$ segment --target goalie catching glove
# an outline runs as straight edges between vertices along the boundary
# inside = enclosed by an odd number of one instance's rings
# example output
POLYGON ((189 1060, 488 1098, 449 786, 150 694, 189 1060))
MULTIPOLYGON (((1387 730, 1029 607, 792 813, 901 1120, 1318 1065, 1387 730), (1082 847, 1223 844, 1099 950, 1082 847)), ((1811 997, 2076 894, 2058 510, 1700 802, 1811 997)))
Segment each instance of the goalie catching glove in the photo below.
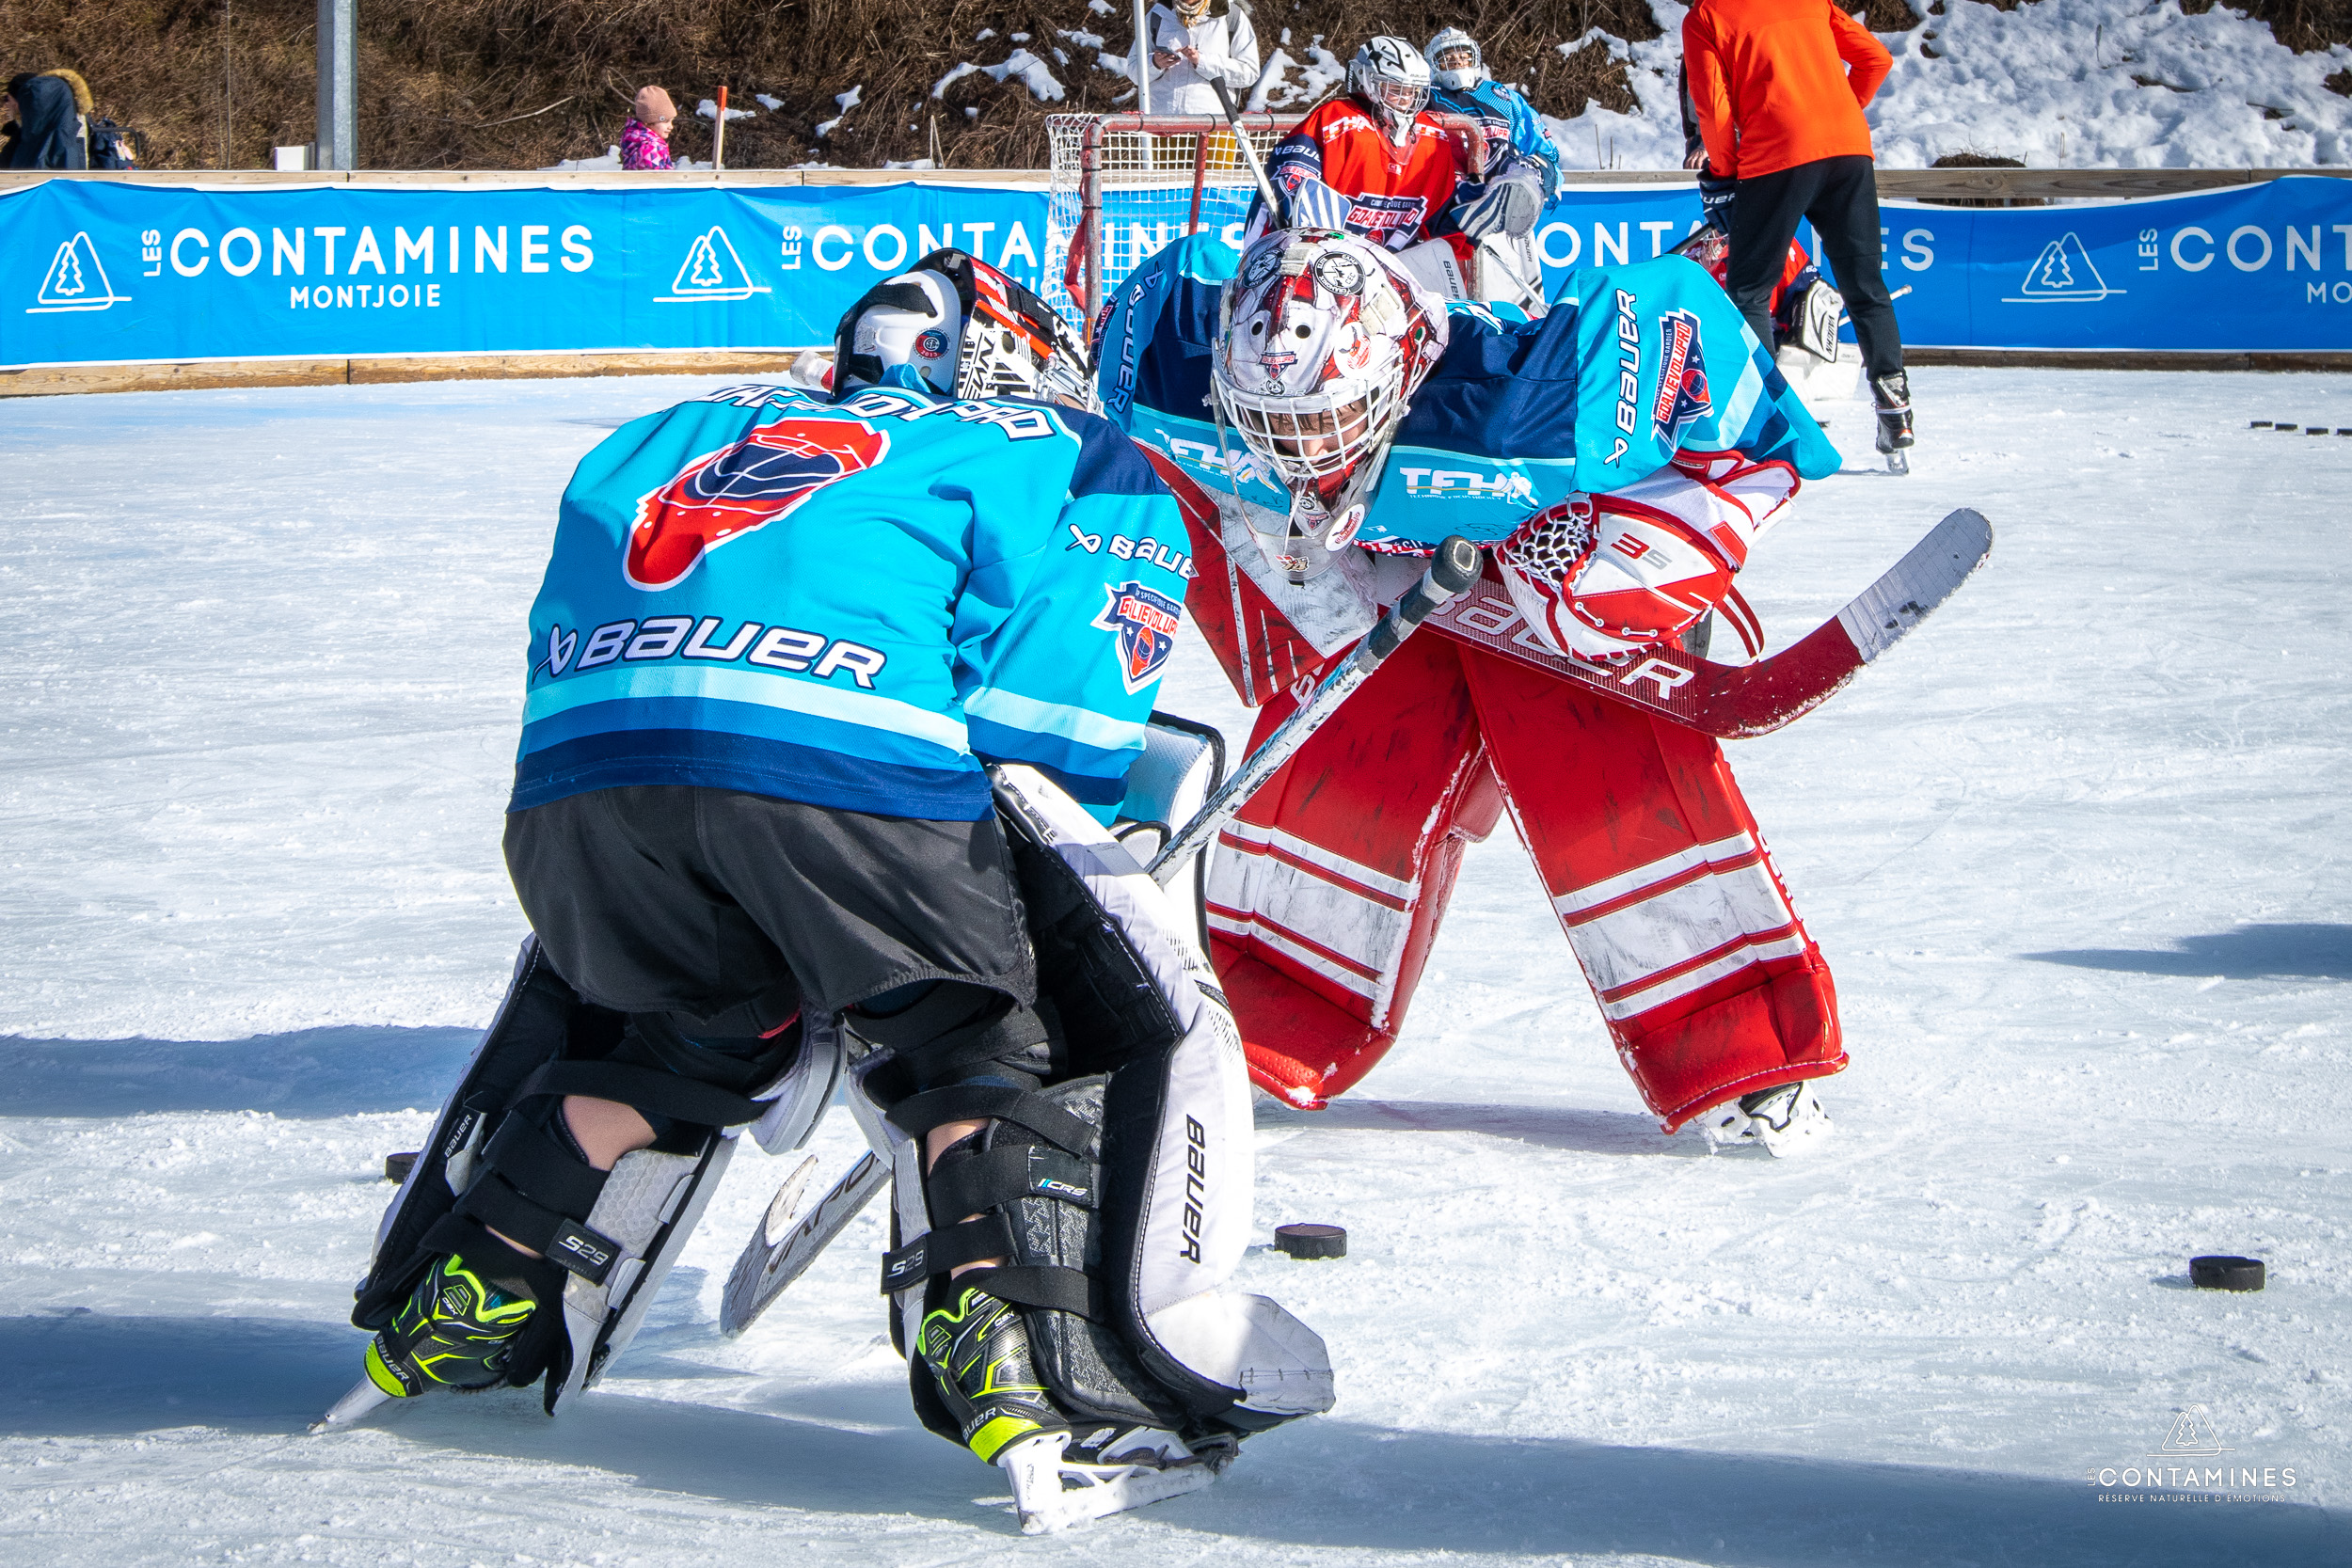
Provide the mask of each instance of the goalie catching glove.
POLYGON ((1589 660, 1606 660, 1673 640, 1720 606, 1752 656, 1761 650, 1760 629, 1731 583, 1757 536, 1784 515, 1799 480, 1784 463, 1750 463, 1737 453, 1683 452, 1671 467, 1605 497, 1578 494, 1535 515, 1496 549, 1502 581, 1516 608, 1557 651, 1589 660))

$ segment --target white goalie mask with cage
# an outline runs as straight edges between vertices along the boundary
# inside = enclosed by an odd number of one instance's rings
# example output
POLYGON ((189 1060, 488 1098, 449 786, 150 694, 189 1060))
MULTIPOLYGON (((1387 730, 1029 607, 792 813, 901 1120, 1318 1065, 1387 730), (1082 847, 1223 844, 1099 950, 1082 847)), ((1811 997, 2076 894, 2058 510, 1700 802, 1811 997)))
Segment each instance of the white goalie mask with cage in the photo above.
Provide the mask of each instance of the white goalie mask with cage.
POLYGON ((1396 428, 1409 409, 1409 401, 1445 349, 1446 312, 1388 253, 1357 237, 1335 231, 1303 230, 1268 233, 1250 247, 1221 296, 1219 338, 1211 363, 1212 392, 1220 418, 1278 477, 1292 496, 1291 531, 1327 551, 1352 541, 1396 428))
POLYGON ((1487 78, 1482 52, 1475 39, 1462 29, 1450 27, 1434 35, 1423 53, 1437 86, 1452 91, 1468 91, 1487 78), (1459 51, 1468 51, 1470 64, 1448 69, 1444 63, 1448 55, 1459 51))
POLYGON ((1379 35, 1361 46, 1348 66, 1346 90, 1370 111, 1398 147, 1407 144, 1416 117, 1429 104, 1432 79, 1429 63, 1404 39, 1379 35))

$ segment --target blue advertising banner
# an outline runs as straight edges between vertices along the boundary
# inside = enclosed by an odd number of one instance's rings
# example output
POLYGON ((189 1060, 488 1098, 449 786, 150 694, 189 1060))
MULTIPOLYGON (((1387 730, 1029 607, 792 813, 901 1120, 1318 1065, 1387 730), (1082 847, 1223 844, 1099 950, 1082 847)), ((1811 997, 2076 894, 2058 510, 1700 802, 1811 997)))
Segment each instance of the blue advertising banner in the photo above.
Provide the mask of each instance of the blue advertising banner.
POLYGON ((952 185, 787 186, 702 190, 562 189, 199 188, 53 180, 0 198, 0 366, 280 357, 711 348, 784 348, 830 343, 840 312, 871 284, 940 245, 959 245, 1034 285, 1045 245, 1042 191, 952 185))
MULTIPOLYGON (((1882 254, 1904 341, 1915 346, 2062 349, 2272 351, 2352 350, 2352 182, 2322 177, 2289 177, 2258 184, 2175 197, 2035 208, 1973 209, 1889 201, 1882 204, 1882 254)), ((1671 248, 1700 220, 1692 189, 1607 186, 1570 190, 1550 207, 1535 232, 1549 287, 1556 287, 1572 268, 1649 259, 1671 248)))
MULTIPOLYGON (((0 367, 246 358, 726 348, 779 349, 828 343, 840 312, 865 289, 938 245, 957 245, 1057 297, 1065 234, 1050 233, 1042 189, 920 184, 687 189, 174 186, 54 180, 0 197, 0 367)), ((1882 250, 1906 342, 1916 346, 2138 350, 2352 350, 2352 182, 2302 177, 2172 198, 2011 210, 1883 203, 1882 250)), ((1534 234, 1550 286, 1580 267, 1649 260, 1677 245, 1700 219, 1695 191, 1679 185, 1572 187, 1549 207, 1534 234)), ((1183 230, 1167 191, 1109 191, 1103 214, 1113 277, 1183 230)), ((1242 196, 1213 191, 1201 219, 1238 240, 1242 196)))

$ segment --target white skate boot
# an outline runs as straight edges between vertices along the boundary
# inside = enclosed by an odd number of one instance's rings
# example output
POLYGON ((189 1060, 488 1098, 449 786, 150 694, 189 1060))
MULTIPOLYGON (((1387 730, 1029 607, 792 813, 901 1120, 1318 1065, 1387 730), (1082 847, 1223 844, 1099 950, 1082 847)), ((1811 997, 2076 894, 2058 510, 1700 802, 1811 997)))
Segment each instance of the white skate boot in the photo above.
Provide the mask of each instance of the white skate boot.
POLYGON ((1774 1158, 1788 1158, 1815 1152, 1827 1142, 1834 1126, 1807 1080, 1756 1092, 1712 1108, 1700 1118, 1702 1132, 1712 1149, 1760 1146, 1774 1158))

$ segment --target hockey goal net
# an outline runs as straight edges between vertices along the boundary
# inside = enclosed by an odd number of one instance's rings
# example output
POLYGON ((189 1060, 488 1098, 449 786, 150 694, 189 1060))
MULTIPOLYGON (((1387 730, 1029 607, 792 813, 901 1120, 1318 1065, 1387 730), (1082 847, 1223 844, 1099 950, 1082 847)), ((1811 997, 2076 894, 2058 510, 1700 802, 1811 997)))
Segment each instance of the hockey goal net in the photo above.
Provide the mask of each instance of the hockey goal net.
MULTIPOLYGON (((1220 117, 1128 114, 1049 116, 1050 163, 1044 292, 1049 301, 1084 330, 1113 289, 1159 248, 1195 232, 1214 231, 1237 246, 1257 183, 1232 128, 1220 117)), ((1464 116, 1434 116, 1454 140, 1458 164, 1473 179, 1483 163, 1485 150, 1478 122, 1464 116)), ((1245 113, 1237 122, 1263 164, 1299 118, 1245 113)))

